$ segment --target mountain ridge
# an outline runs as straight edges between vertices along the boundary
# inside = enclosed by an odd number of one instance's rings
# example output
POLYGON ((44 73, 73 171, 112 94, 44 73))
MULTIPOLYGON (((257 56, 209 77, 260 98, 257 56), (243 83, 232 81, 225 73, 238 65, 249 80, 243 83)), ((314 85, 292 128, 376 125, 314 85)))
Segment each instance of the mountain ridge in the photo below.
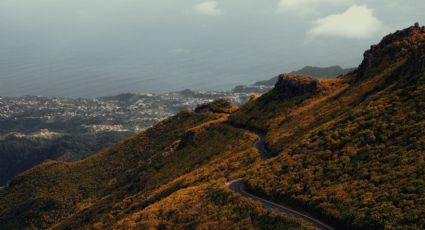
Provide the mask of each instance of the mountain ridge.
POLYGON ((239 195, 226 187, 224 183, 245 177, 247 188, 256 195, 310 214, 338 228, 345 229, 421 229, 425 227, 425 180, 425 102, 425 29, 417 25, 389 35, 365 54, 365 59, 357 70, 338 78, 315 78, 293 74, 283 74, 271 91, 237 108, 222 100, 200 106, 197 112, 184 111, 137 135, 82 161, 70 163, 47 162, 16 177, 9 186, 0 191, 0 225, 7 229, 159 229, 206 229, 250 228, 259 229, 314 229, 313 225, 283 213, 276 213, 263 208, 260 204, 239 195), (265 146, 277 155, 263 162, 255 146, 258 136, 248 130, 258 130, 266 133, 265 146))

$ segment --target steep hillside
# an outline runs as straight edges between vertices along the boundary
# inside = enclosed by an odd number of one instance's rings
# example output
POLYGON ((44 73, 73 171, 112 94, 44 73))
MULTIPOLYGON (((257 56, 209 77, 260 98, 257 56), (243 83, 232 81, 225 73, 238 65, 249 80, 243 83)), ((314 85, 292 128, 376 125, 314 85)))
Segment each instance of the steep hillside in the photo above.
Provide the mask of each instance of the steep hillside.
POLYGON ((0 140, 0 185, 4 185, 12 178, 16 175, 41 163, 47 159, 56 159, 62 161, 72 161, 79 160, 99 151, 108 146, 110 146, 123 139, 134 134, 130 132, 107 132, 94 134, 89 133, 77 135, 78 134, 72 135, 68 134, 50 138, 19 137, 12 135, 0 140))
MULTIPOLYGON (((234 115, 234 121, 268 131, 269 146, 280 155, 276 158, 258 166, 248 174, 248 183, 253 191, 276 201, 302 208, 344 228, 367 229, 402 228, 408 226, 421 230, 425 225, 425 180, 425 70, 424 65, 425 29, 417 27, 413 27, 385 37, 381 43, 366 52, 364 61, 357 72, 339 79, 340 83, 346 81, 335 94, 328 96, 315 96, 313 100, 307 93, 305 98, 299 99, 295 94, 278 99, 279 103, 272 96, 288 90, 278 84, 274 90, 264 97, 250 104, 234 115)), ((286 80, 282 77, 281 82, 286 80)))
MULTIPOLYGON (((253 147, 256 136, 248 132, 222 123, 227 120, 228 114, 182 112, 139 135, 118 144, 88 159, 73 163, 65 163, 49 161, 16 177, 0 196, 0 224, 3 229, 24 229, 28 228, 43 229, 51 227, 59 229, 98 228, 102 229, 113 224, 123 228, 134 222, 134 226, 158 226, 166 224, 170 215, 156 214, 161 221, 146 223, 141 219, 134 220, 134 216, 168 196, 172 199, 177 196, 177 191, 196 191, 200 199, 209 196, 210 200, 198 200, 206 205, 215 205, 218 210, 223 199, 232 202, 224 206, 233 208, 221 213, 216 213, 217 219, 208 223, 217 226, 223 220, 247 226, 280 225, 287 223, 291 226, 310 228, 309 225, 294 219, 269 213, 252 203, 245 204, 236 196, 232 196, 224 187, 225 178, 234 178, 239 169, 247 168, 260 160, 253 147), (212 189, 220 191, 228 197, 223 198, 207 192, 212 189), (215 180, 223 180, 220 184, 215 180), (251 211, 244 211, 247 207, 251 211)), ((205 222, 196 222, 188 217, 178 220, 182 227, 189 225, 204 226, 205 222)), ((176 201, 175 207, 166 207, 172 212, 182 211, 182 215, 186 215, 184 209, 189 208, 176 201)), ((217 109, 217 102, 210 106, 217 109)), ((207 217, 206 213, 196 213, 207 217)))
POLYGON ((295 74, 282 74, 273 90, 258 98, 254 98, 239 109, 224 99, 200 106, 194 112, 184 111, 148 130, 82 161, 71 163, 47 162, 16 177, 9 186, 0 190, 0 226, 4 229, 245 229, 313 229, 321 226, 313 223, 323 222, 327 229, 425 229, 425 28, 414 26, 385 37, 382 42, 365 53, 365 59, 356 71, 335 79, 321 79, 295 74), (243 179, 246 186, 236 189, 227 187, 243 179), (271 153, 272 157, 260 157, 264 152, 271 153))

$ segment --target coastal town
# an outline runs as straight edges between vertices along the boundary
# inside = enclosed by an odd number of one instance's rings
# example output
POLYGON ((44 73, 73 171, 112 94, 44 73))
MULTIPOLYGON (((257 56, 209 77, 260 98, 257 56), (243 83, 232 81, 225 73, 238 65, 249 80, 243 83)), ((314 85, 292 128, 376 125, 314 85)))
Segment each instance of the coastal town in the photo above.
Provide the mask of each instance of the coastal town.
MULTIPOLYGON (((59 133, 90 132, 94 133, 103 132, 130 132, 134 133, 145 129, 171 116, 184 109, 194 109, 197 105, 217 99, 222 98, 230 99, 235 104, 241 104, 247 101, 252 94, 259 93, 258 86, 256 89, 240 91, 226 91, 222 92, 214 91, 197 91, 187 90, 160 94, 148 93, 130 93, 107 97, 93 98, 79 98, 75 99, 71 98, 55 97, 51 98, 36 96, 12 97, 0 97, 0 134, 5 135, 11 132, 19 132, 21 136, 43 130, 44 133, 49 131, 59 133)), ((267 90, 265 86, 260 89, 267 90)), ((48 137, 52 135, 40 135, 48 137)))

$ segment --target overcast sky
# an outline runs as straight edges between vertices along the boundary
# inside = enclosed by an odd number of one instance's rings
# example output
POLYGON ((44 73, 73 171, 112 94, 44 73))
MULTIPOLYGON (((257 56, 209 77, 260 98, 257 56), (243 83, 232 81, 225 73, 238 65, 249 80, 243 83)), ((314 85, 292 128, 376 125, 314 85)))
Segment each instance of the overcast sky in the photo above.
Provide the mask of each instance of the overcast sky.
MULTIPOLYGON (((213 88, 230 84, 245 83, 270 77, 280 72, 293 70, 306 65, 325 66, 337 64, 346 67, 357 66, 361 60, 363 51, 388 33, 411 25, 415 22, 425 23, 425 0, 219 0, 213 1, 189 0, 0 0, 0 94, 10 94, 8 90, 16 83, 11 78, 28 79, 65 84, 57 79, 85 73, 85 78, 90 78, 89 71, 115 79, 136 76, 143 80, 138 88, 131 83, 122 86, 124 90, 148 90, 166 82, 157 80, 175 78, 178 83, 169 85, 170 90, 180 88, 184 82, 193 80, 195 88, 209 88, 205 84, 211 84, 213 88), (75 73, 59 71, 65 64, 79 70, 75 73), (78 62, 91 63, 93 69, 83 65, 78 62), (38 68, 28 67, 41 63, 46 65, 38 68), (195 82, 200 78, 207 78, 211 80, 195 82), (183 78, 179 75, 186 75, 192 78, 183 78), (44 78, 37 71, 45 73, 44 78)), ((26 90, 37 86, 31 85, 21 87, 26 90)))

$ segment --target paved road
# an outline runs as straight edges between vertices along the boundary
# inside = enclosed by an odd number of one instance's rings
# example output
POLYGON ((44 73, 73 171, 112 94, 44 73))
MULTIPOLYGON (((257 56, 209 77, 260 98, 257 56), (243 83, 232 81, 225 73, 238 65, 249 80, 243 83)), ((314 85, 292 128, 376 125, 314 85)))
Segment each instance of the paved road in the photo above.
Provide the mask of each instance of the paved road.
MULTIPOLYGON (((288 214, 302 219, 312 224, 316 227, 320 229, 327 230, 332 230, 335 229, 316 219, 301 213, 292 209, 272 202, 256 196, 246 191, 245 186, 245 179, 238 179, 227 183, 228 188, 239 194, 243 196, 259 202, 263 205, 264 208, 272 210, 278 212, 283 212, 288 214)), ((265 161, 275 155, 271 151, 267 149, 265 140, 267 135, 261 133, 257 133, 259 140, 254 144, 260 154, 261 158, 265 161)))
POLYGON ((261 133, 257 133, 257 134, 259 138, 257 142, 256 141, 255 146, 260 154, 261 158, 264 160, 266 160, 270 158, 274 155, 272 152, 267 149, 266 144, 266 135, 261 133))
POLYGON ((283 206, 264 199, 256 196, 250 193, 245 190, 245 183, 244 179, 238 179, 228 183, 227 186, 232 190, 238 193, 243 196, 251 199, 260 202, 264 208, 278 212, 283 212, 293 216, 296 217, 300 218, 312 224, 319 229, 328 230, 333 230, 333 228, 325 224, 318 220, 301 213, 289 208, 283 206))

